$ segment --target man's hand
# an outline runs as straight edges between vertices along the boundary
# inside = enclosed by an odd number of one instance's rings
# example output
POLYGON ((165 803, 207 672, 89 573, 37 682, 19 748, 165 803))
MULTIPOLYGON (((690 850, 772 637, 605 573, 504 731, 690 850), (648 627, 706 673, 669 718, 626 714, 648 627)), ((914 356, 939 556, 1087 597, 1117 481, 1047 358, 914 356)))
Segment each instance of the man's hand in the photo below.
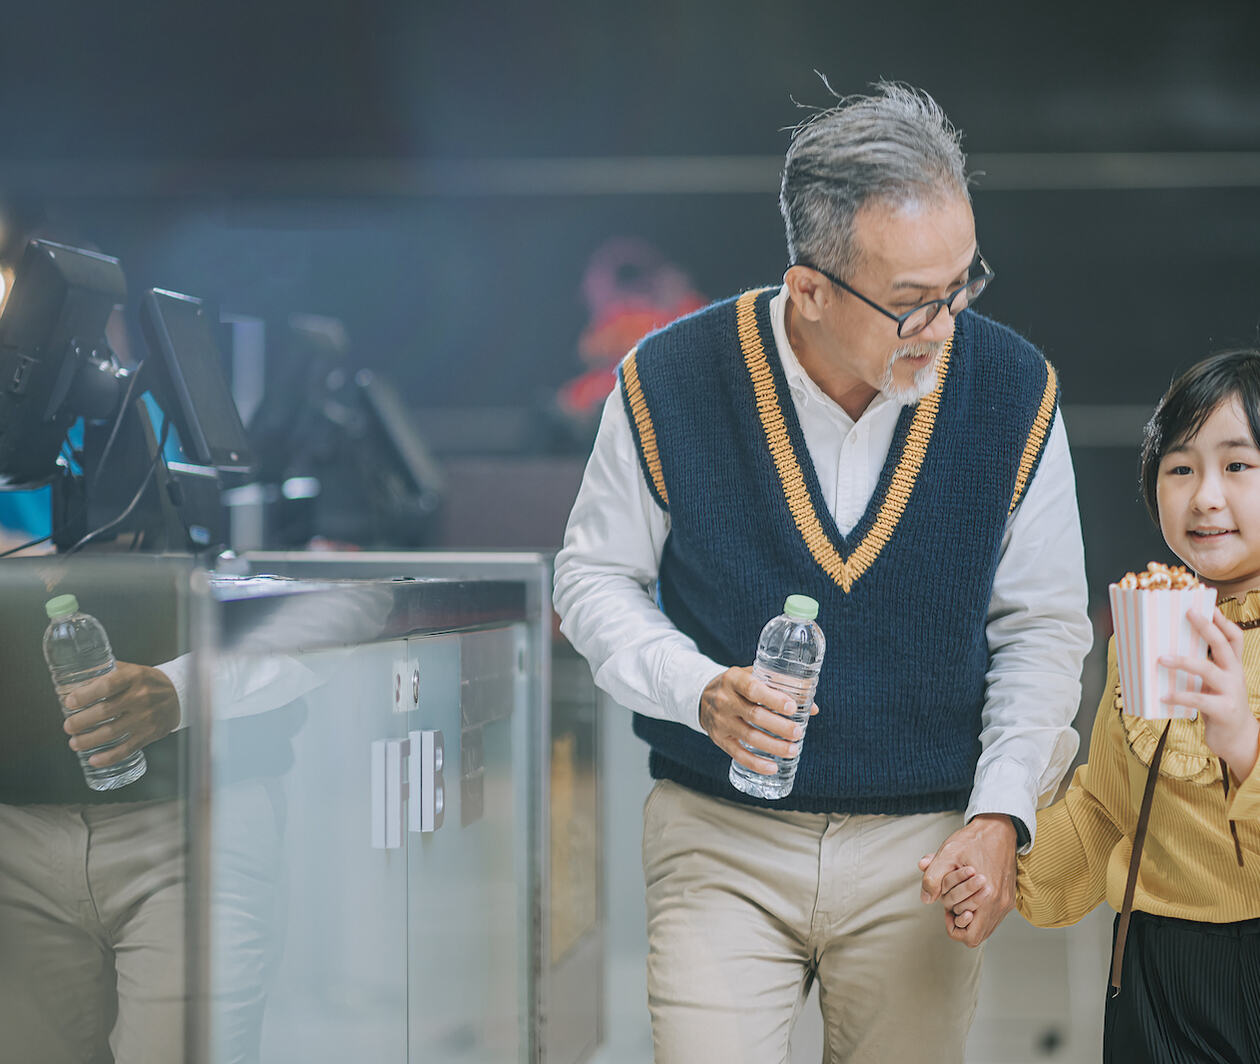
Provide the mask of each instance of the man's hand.
POLYGON ((947 933, 954 939, 975 948, 990 935, 1014 906, 1016 833, 1010 817, 998 814, 979 814, 968 824, 951 835, 934 854, 925 856, 919 863, 924 872, 921 897, 924 903, 943 901, 947 933), (961 910, 956 916, 955 905, 961 910))
POLYGON ((71 737, 68 745, 77 752, 105 745, 125 736, 125 742, 89 758, 92 767, 107 767, 122 761, 136 751, 169 734, 180 722, 180 705, 174 688, 167 676, 158 669, 119 661, 112 672, 89 682, 66 696, 64 705, 67 711, 74 711, 65 719, 64 729, 71 737))
MULTIPOLYGON (((805 727, 795 723, 790 715, 797 712, 797 706, 789 697, 754 678, 750 667, 732 667, 712 680, 701 694, 699 713, 700 724, 715 744, 740 764, 763 775, 773 775, 779 768, 773 761, 753 755, 740 744, 745 743, 763 752, 786 758, 798 754, 805 727)), ((812 705, 810 715, 818 713, 818 705, 812 705)))

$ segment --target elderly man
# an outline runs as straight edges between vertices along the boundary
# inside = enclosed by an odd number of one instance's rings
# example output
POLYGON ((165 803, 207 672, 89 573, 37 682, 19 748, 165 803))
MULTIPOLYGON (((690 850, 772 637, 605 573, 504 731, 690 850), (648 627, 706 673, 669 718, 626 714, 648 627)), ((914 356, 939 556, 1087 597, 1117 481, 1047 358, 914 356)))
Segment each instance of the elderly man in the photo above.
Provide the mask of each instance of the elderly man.
POLYGON ((960 1061, 979 986, 979 944, 1011 907, 1015 851, 1031 844, 1037 804, 1054 790, 1074 754, 1080 666, 1090 640, 1078 513, 1054 370, 1027 341, 970 309, 994 275, 978 246, 958 134, 930 96, 904 86, 881 83, 872 96, 848 98, 799 127, 787 152, 780 199, 791 263, 780 286, 748 292, 690 315, 647 337, 623 361, 557 561, 555 601, 564 632, 591 663, 598 685, 633 712, 657 782, 646 804, 643 847, 649 931, 648 989, 657 1062, 786 1061, 793 1019, 808 988, 818 980, 828 1061, 960 1061), (817 598, 828 648, 792 794, 776 802, 747 797, 728 784, 730 760, 767 774, 776 766, 746 748, 789 757, 800 739, 783 696, 757 682, 749 670, 761 626, 796 592, 817 598), (965 930, 923 904, 939 896, 940 871, 961 864, 985 871, 991 892, 965 930), (922 879, 917 859, 931 851, 938 857, 922 879))

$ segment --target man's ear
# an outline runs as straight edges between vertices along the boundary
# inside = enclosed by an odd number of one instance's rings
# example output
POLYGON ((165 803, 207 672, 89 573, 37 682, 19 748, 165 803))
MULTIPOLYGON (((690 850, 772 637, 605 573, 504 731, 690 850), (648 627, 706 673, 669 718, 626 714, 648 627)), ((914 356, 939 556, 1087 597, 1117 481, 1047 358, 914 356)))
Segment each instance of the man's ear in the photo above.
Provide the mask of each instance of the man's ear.
POLYGON ((784 275, 784 282, 787 287, 789 295, 797 311, 806 321, 819 321, 822 315, 822 309, 834 296, 831 284, 818 272, 805 266, 795 265, 788 268, 784 275))

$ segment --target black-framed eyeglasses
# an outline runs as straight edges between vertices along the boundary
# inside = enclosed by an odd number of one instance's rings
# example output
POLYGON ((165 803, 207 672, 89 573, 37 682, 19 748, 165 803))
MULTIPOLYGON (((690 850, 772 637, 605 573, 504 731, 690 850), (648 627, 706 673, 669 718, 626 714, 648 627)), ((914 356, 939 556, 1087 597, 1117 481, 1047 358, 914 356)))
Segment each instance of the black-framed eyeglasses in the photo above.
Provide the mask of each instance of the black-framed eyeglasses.
POLYGON ((819 272, 836 286, 855 296, 882 314, 896 322, 898 337, 903 339, 915 336, 928 327, 943 309, 947 309, 951 316, 957 316, 962 310, 975 303, 996 275, 978 250, 969 270, 968 280, 944 298, 928 301, 900 314, 893 313, 861 293, 848 284, 819 267, 803 262, 797 264, 819 272))

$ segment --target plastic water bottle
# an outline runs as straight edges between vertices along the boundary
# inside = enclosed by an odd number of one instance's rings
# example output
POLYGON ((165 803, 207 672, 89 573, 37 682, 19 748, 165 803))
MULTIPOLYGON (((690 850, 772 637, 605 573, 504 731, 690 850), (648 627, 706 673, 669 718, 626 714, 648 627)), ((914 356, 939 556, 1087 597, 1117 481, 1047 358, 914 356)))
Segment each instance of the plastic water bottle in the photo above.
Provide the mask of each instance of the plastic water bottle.
MULTIPOLYGON (((80 611, 75 595, 60 595, 48 601, 45 608, 50 621, 43 637, 43 651, 55 689, 67 718, 73 712, 65 710, 65 697, 82 685, 114 670, 116 663, 106 632, 97 619, 80 611)), ((120 788, 141 778, 148 769, 143 751, 137 751, 121 762, 107 767, 95 767, 88 763, 91 756, 110 749, 126 739, 120 738, 112 742, 77 753, 88 786, 95 791, 106 791, 120 788)), ((85 705, 74 712, 89 708, 85 705)))
MULTIPOLYGON (((817 601, 805 595, 791 595, 786 600, 783 614, 768 622, 761 632, 752 674, 767 686, 788 696, 798 707, 790 718, 803 727, 807 725, 825 650, 825 637, 815 621, 818 611, 817 601)), ((763 775, 732 761, 728 775, 732 785, 746 794, 767 799, 783 798, 792 791, 800 754, 784 759, 743 743, 752 754, 777 762, 778 769, 775 775, 763 775)))

